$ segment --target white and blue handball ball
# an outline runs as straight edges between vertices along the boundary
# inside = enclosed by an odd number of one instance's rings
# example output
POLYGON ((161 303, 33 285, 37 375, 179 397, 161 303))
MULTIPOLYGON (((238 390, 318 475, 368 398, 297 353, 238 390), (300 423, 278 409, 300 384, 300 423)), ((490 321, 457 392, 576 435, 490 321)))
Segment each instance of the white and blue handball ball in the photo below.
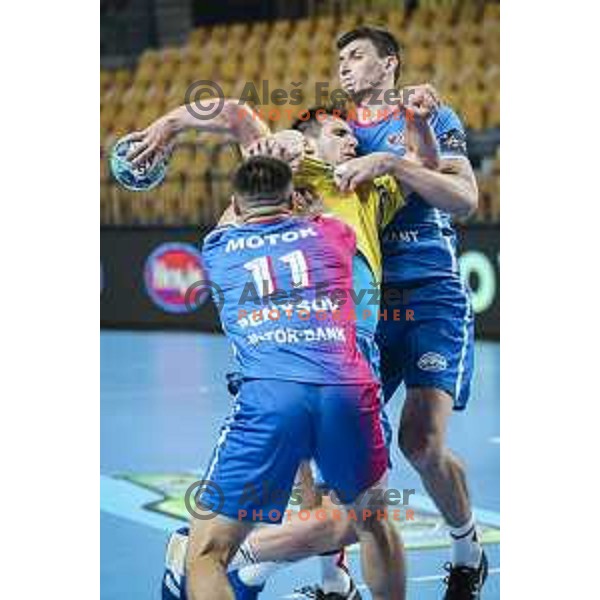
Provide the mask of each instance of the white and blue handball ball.
POLYGON ((113 147, 111 151, 109 160, 111 172, 119 184, 125 188, 132 191, 145 191, 150 190, 161 184, 166 176, 170 153, 164 153, 157 157, 151 161, 147 161, 136 167, 126 158, 128 154, 139 142, 131 139, 127 136, 119 139, 113 147))

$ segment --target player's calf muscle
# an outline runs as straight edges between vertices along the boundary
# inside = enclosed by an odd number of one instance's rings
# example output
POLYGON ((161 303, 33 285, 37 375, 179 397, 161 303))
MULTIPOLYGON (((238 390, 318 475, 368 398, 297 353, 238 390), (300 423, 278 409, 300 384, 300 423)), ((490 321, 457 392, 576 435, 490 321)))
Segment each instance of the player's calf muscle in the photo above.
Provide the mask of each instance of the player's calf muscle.
POLYGON ((424 464, 437 460, 444 454, 446 442, 446 430, 449 417, 452 412, 452 399, 450 395, 434 388, 413 388, 409 390, 401 418, 398 436, 399 447, 407 459, 412 463, 417 465, 424 464))

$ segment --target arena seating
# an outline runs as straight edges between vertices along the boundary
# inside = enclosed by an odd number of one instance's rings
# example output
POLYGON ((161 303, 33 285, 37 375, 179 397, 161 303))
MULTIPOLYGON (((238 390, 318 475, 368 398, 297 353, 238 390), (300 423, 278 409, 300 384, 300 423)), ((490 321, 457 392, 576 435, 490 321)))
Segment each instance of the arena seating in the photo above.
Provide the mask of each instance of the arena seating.
MULTIPOLYGON (((403 44, 402 84, 406 85, 432 81, 472 131, 499 127, 499 4, 457 0, 445 2, 429 0, 408 14, 398 9, 375 12, 378 2, 363 2, 365 16, 353 14, 339 18, 329 15, 299 20, 234 24, 194 29, 183 47, 148 50, 141 55, 135 69, 101 70, 101 219, 103 223, 175 224, 194 223, 200 219, 213 222, 228 200, 227 172, 237 165, 237 157, 230 147, 221 148, 219 138, 205 140, 201 147, 193 133, 184 135, 184 144, 174 153, 166 182, 151 192, 134 194, 121 189, 111 180, 106 163, 107 151, 118 137, 134 130, 142 129, 167 110, 183 103, 186 89, 199 78, 218 81, 226 96, 239 96, 246 82, 254 82, 258 91, 262 80, 268 80, 271 90, 281 87, 289 90, 291 81, 303 81, 303 90, 314 90, 314 81, 336 81, 336 55, 332 43, 337 33, 362 23, 379 24, 391 30, 403 44)), ((499 218, 499 153, 485 162, 477 173, 481 192, 480 209, 474 220, 497 222, 499 218)), ((289 127, 290 117, 284 114, 271 124, 273 129, 289 127)), ((261 107, 265 115, 276 106, 268 104, 261 107)), ((312 93, 307 93, 307 104, 311 103, 312 93)))

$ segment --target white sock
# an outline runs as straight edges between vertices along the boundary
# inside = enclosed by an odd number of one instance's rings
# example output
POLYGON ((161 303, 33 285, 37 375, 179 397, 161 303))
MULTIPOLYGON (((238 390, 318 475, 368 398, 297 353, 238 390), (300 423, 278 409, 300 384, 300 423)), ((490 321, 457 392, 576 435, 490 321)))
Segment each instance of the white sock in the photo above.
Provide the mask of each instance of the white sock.
POLYGON ((239 579, 245 584, 249 586, 256 587, 263 585, 275 572, 286 565, 286 563, 265 562, 246 566, 239 569, 238 572, 239 579))
POLYGON ((350 589, 350 578, 347 571, 346 556, 344 548, 333 553, 324 554, 319 556, 322 576, 322 589, 327 594, 332 593, 347 594, 350 589))
POLYGON ((258 563, 256 555, 251 545, 248 540, 245 540, 240 547, 230 563, 228 570, 236 570, 249 565, 254 565, 258 563))
POLYGON ((452 544, 452 561, 453 565, 463 565, 471 567, 478 567, 480 563, 482 554, 482 548, 479 542, 474 518, 472 515, 468 522, 463 526, 456 528, 449 527, 452 544))
POLYGON ((279 563, 275 562, 259 562, 252 546, 247 539, 242 544, 229 565, 229 571, 237 570, 240 580, 248 586, 257 587, 265 583, 268 578, 278 570, 288 564, 284 562, 279 563))

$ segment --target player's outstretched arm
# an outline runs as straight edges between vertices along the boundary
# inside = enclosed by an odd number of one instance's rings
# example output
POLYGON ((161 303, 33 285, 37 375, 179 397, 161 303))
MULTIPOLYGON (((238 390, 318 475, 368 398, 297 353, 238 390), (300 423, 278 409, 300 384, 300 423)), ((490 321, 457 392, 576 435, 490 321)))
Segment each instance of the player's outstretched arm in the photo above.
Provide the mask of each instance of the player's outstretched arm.
POLYGON ((166 151, 174 142, 178 134, 184 131, 192 129, 202 133, 223 133, 228 135, 243 146, 247 146, 256 140, 271 133, 268 127, 248 106, 239 104, 238 100, 226 99, 220 112, 210 118, 200 119, 195 112, 193 105, 181 105, 155 121, 142 131, 131 133, 129 138, 139 142, 129 154, 128 159, 135 165, 141 164, 166 151))

